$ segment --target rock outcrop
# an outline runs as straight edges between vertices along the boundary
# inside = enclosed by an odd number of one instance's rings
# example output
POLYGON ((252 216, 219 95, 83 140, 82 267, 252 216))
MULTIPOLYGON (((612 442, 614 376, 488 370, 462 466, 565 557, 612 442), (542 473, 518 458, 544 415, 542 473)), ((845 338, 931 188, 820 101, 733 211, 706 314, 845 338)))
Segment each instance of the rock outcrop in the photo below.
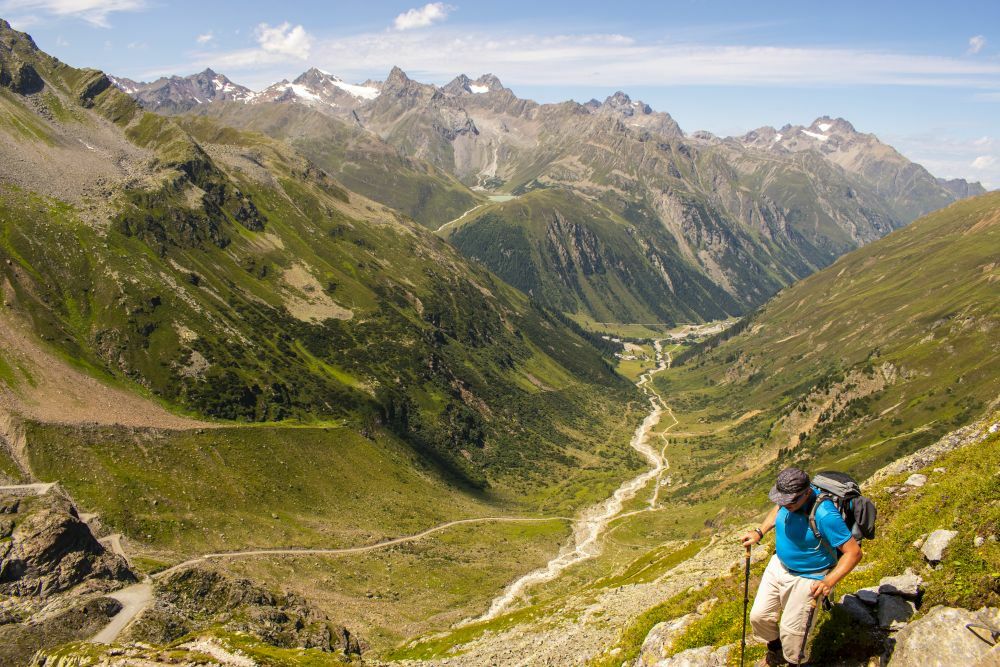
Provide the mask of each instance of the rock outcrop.
POLYGON ((4 518, 5 532, 9 529, 10 539, 0 542, 0 595, 22 597, 46 597, 71 588, 87 580, 97 580, 109 584, 108 589, 136 579, 124 559, 106 550, 96 539, 86 524, 81 521, 73 504, 55 490, 40 496, 34 497, 0 499, 0 504, 5 510, 4 518))
POLYGON ((967 624, 984 624, 991 627, 1000 627, 1000 608, 985 608, 975 612, 965 609, 937 606, 920 619, 909 624, 896 635, 895 649, 889 662, 890 667, 927 667, 933 665, 973 665, 991 651, 991 645, 968 629, 967 624))
POLYGON ((343 626, 334 622, 294 594, 276 595, 248 580, 233 578, 213 570, 198 568, 190 568, 172 573, 156 584, 156 603, 127 628, 119 641, 158 644, 168 644, 187 634, 212 627, 223 627, 229 631, 249 634, 270 645, 286 648, 313 648, 328 652, 339 651, 347 655, 357 655, 367 648, 366 644, 343 626))

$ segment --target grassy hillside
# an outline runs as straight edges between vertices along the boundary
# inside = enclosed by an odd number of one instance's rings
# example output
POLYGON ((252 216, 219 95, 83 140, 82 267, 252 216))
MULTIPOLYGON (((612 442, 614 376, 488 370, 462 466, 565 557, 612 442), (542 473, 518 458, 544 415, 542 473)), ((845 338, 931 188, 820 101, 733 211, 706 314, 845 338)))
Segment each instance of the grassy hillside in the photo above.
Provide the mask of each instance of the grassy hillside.
POLYGON ((722 318, 741 307, 679 256, 652 246, 646 239, 645 231, 599 204, 565 188, 534 190, 512 201, 492 204, 447 229, 448 239, 467 257, 479 260, 499 277, 552 308, 600 321, 621 322, 656 322, 697 321, 722 318))
MULTIPOLYGON (((898 575, 910 567, 924 578, 926 591, 920 605, 923 612, 939 604, 974 609, 1000 605, 996 584, 997 571, 1000 566, 1000 548, 996 541, 986 540, 977 548, 973 540, 995 535, 1000 516, 996 505, 982 501, 1000 493, 994 463, 1000 454, 1000 434, 994 434, 972 445, 956 450, 918 471, 929 477, 933 483, 906 495, 892 493, 911 473, 890 476, 866 490, 879 507, 878 533, 875 539, 864 543, 864 565, 838 584, 837 596, 879 583, 883 577, 898 575), (928 565, 913 542, 938 528, 958 531, 946 558, 936 570, 928 565)), ((622 661, 636 656, 648 632, 656 623, 672 620, 691 612, 700 604, 713 598, 720 602, 672 641, 671 653, 707 645, 736 644, 728 664, 738 664, 742 606, 743 568, 734 566, 733 571, 714 580, 696 591, 687 591, 648 610, 623 630, 617 642, 591 663, 591 667, 617 667, 622 661)), ((810 652, 824 664, 861 664, 882 653, 882 646, 868 639, 868 633, 838 608, 831 613, 821 612, 810 652)), ((762 560, 752 567, 750 591, 756 590, 767 561, 762 560)), ((748 662, 762 658, 766 648, 761 645, 750 645, 747 650, 748 662)), ((774 549, 770 539, 763 548, 774 549)))
POLYGON ((718 498, 719 491, 737 497, 758 497, 777 469, 795 463, 811 469, 842 468, 860 477, 976 418, 1000 393, 997 373, 1000 288, 995 248, 1000 247, 1000 194, 992 193, 954 204, 845 257, 827 269, 787 289, 729 334, 681 355, 673 369, 657 377, 655 386, 670 398, 680 418, 671 462, 686 482, 671 488, 671 497, 689 502, 718 498))
MULTIPOLYGON (((174 430, 149 428, 139 417, 122 426, 86 425, 87 416, 74 415, 61 424, 26 421, 24 457, 37 477, 60 483, 111 532, 121 532, 141 569, 150 570, 210 551, 260 546, 358 546, 413 533, 452 519, 491 516, 564 516, 605 495, 642 463, 626 442, 648 406, 593 345, 602 342, 470 262, 413 220, 347 189, 320 167, 282 142, 201 119, 172 120, 145 112, 94 70, 76 70, 38 51, 28 37, 0 23, 0 62, 20 75, 0 86, 0 307, 4 336, 23 335, 61 365, 184 414, 213 422, 174 430)), ((476 523, 422 544, 368 556, 368 570, 347 558, 325 568, 337 576, 302 592, 324 601, 332 616, 357 613, 362 634, 397 639, 399 610, 430 604, 439 611, 416 624, 431 631, 483 606, 510 578, 545 561, 569 531, 564 518, 527 525, 476 523), (389 599, 378 615, 361 617, 370 583, 404 561, 410 573, 399 581, 402 598, 389 599), (433 591, 424 587, 429 570, 441 573, 433 591), (465 543, 474 535, 487 546, 471 551, 465 543)), ((47 400, 30 359, 6 345, 0 351, 3 408, 47 400)), ((16 479, 21 472, 5 447, 0 457, 0 473, 16 479)))
POLYGON ((476 486, 507 475, 522 481, 546 479, 541 462, 566 463, 582 426, 590 433, 602 433, 598 415, 614 412, 635 394, 585 339, 480 268, 471 267, 445 243, 394 213, 346 190, 325 172, 276 141, 198 120, 182 125, 141 110, 97 71, 73 69, 34 49, 29 38, 9 30, 4 34, 21 60, 40 76, 45 94, 28 99, 13 91, 0 99, 3 108, 37 126, 35 134, 12 133, 13 141, 33 148, 46 137, 57 147, 90 156, 98 129, 121 145, 142 148, 147 161, 135 164, 142 180, 124 180, 106 202, 95 203, 90 192, 32 192, 31 184, 5 185, 0 193, 0 250, 7 302, 66 356, 98 373, 134 383, 156 397, 189 412, 220 419, 256 421, 343 420, 367 435, 384 428, 403 438, 436 465, 476 486))

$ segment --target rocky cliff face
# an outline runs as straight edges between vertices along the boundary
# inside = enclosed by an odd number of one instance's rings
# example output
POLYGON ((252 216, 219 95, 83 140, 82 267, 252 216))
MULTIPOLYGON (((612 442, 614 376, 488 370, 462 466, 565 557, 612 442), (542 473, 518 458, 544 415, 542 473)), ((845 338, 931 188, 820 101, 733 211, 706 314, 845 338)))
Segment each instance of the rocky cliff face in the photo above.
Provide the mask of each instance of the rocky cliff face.
POLYGON ((88 580, 94 580, 114 587, 135 579, 124 559, 106 550, 95 538, 86 524, 81 521, 75 508, 69 500, 55 492, 35 497, 0 496, 0 594, 19 597, 35 597, 44 598, 69 589, 88 580))
MULTIPOLYGON (((292 83, 277 84, 253 101, 297 102, 366 130, 403 156, 427 162, 470 187, 518 193, 555 186, 601 204, 626 220, 659 258, 671 256, 665 271, 698 273, 726 294, 706 305, 670 303, 667 308, 736 313, 755 306, 786 285, 832 263, 841 254, 876 239, 926 213, 983 188, 961 181, 942 183, 872 135, 860 133, 846 120, 821 117, 808 126, 763 127, 739 138, 722 139, 703 132, 687 136, 670 116, 619 91, 602 102, 543 104, 521 99, 489 73, 474 80, 463 74, 442 87, 416 82, 397 67, 366 97, 353 97, 329 86, 330 75, 311 69, 292 83)), ((657 309, 645 296, 632 293, 648 311, 657 309)))

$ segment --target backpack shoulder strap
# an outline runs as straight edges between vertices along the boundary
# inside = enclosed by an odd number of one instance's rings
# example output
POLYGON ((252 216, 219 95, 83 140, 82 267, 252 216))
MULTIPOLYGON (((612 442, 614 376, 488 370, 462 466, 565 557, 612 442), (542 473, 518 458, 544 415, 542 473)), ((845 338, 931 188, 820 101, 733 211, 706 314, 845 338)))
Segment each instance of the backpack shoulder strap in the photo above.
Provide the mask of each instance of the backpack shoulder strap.
POLYGON ((808 517, 809 526, 814 535, 817 539, 822 541, 823 538, 818 528, 816 517, 817 510, 823 501, 831 498, 832 496, 825 492, 821 492, 817 497, 810 510, 808 517))
POLYGON ((810 528, 816 538, 827 551, 837 559, 837 552, 821 533, 817 525, 816 516, 817 511, 822 502, 829 500, 835 504, 835 496, 827 492, 821 492, 816 499, 809 513, 808 520, 810 528))

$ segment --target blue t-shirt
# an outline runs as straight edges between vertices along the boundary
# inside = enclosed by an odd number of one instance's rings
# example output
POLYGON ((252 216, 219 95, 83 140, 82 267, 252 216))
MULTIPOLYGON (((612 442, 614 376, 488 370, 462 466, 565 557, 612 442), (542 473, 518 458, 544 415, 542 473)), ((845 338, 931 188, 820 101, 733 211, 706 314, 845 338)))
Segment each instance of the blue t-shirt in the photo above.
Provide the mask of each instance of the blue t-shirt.
MULTIPOLYGON (((833 567, 837 560, 836 549, 848 541, 853 535, 831 500, 824 500, 817 509, 815 516, 817 528, 826 541, 826 545, 817 539, 809 526, 808 508, 812 506, 808 502, 798 512, 790 512, 783 507, 779 509, 776 519, 775 531, 776 535, 776 554, 783 565, 794 574, 812 579, 822 579, 823 572, 833 567)), ((812 487, 813 497, 817 495, 817 487, 812 487)))

